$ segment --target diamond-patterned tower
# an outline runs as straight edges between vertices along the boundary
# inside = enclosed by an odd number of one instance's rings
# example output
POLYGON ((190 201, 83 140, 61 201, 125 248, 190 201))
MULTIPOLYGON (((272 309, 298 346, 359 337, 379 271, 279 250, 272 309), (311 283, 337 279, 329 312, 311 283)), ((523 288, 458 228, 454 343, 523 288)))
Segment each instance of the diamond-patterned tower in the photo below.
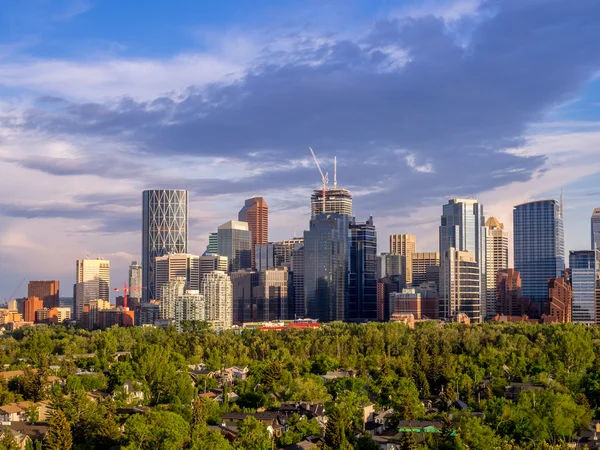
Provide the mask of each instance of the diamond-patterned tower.
POLYGON ((147 286, 143 292, 144 300, 156 299, 154 282, 155 260, 156 256, 163 256, 170 253, 187 253, 188 229, 188 192, 184 190, 145 190, 143 194, 143 219, 142 242, 142 258, 143 286, 147 286))

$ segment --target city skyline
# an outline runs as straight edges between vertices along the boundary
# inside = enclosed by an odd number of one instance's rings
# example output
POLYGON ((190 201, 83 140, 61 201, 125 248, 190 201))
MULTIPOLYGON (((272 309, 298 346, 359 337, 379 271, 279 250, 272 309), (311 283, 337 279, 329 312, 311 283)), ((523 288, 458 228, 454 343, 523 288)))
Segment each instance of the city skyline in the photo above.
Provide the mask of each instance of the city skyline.
POLYGON ((32 18, 30 0, 2 6, 0 42, 0 189, 9 194, 0 203, 0 299, 26 296, 28 280, 60 280, 62 297, 67 297, 74 282, 73 261, 101 256, 111 261, 111 288, 123 286, 131 261, 141 261, 141 191, 149 189, 186 189, 190 190, 188 252, 201 255, 217 226, 235 218, 244 199, 261 195, 269 205, 269 241, 300 237, 309 226, 311 193, 322 184, 307 147, 311 146, 331 179, 336 155, 338 187, 352 191, 354 216, 361 220, 372 215, 377 225, 379 254, 385 250, 389 234, 415 233, 419 252, 437 251, 440 208, 449 198, 475 197, 485 208, 485 214, 505 224, 512 250, 512 207, 529 201, 564 197, 565 252, 590 249, 590 215, 600 202, 595 186, 600 180, 600 116, 596 106, 600 90, 600 57, 594 49, 600 33, 592 21, 600 13, 597 1, 553 1, 555 7, 541 10, 529 2, 501 1, 491 13, 483 0, 359 2, 350 5, 310 3, 303 12, 294 7, 276 7, 267 2, 241 4, 235 16, 222 5, 187 7, 176 1, 167 14, 158 15, 134 1, 122 11, 123 23, 109 25, 110 7, 96 2, 47 2, 32 18), (129 21, 170 36, 161 40, 130 25, 129 21), (205 99, 229 98, 205 109, 205 99))

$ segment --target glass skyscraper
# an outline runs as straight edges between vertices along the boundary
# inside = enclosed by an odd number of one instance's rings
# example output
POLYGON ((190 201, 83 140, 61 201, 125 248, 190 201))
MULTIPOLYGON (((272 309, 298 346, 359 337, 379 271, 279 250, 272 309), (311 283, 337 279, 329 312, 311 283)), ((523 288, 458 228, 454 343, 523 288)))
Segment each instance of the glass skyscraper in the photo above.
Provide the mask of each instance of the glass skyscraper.
MULTIPOLYGON (((443 208, 439 230, 440 259, 441 263, 440 274, 440 316, 447 318, 452 314, 464 312, 473 320, 479 320, 486 315, 486 242, 487 236, 483 211, 483 206, 473 199, 451 199, 443 208), (470 307, 470 311, 477 311, 477 317, 472 316, 468 311, 454 310, 449 307, 451 303, 449 288, 452 284, 449 278, 452 271, 447 267, 442 267, 446 264, 450 264, 451 258, 450 252, 470 252, 478 268, 480 280, 479 285, 479 308, 470 307)), ((457 304, 461 305, 460 298, 457 304)))
POLYGON ((345 308, 348 302, 349 231, 349 216, 345 214, 329 213, 325 214, 319 214, 310 221, 310 230, 304 232, 304 292, 307 317, 320 320, 324 322, 345 320, 346 316, 345 308))
POLYGON ((142 242, 142 262, 143 284, 146 288, 143 292, 143 299, 148 300, 155 299, 157 294, 154 285, 155 257, 173 253, 187 253, 188 229, 188 192, 184 190, 145 190, 143 194, 143 219, 142 242))
POLYGON ((590 324, 595 324, 595 295, 596 279, 599 267, 598 251, 593 250, 585 251, 569 251, 569 272, 572 289, 572 320, 575 323, 590 324))
POLYGON ((252 266, 252 244, 251 233, 246 222, 232 220, 218 227, 218 255, 228 256, 229 272, 237 271, 243 269, 250 269, 252 266))
POLYGON ((591 249, 593 250, 600 247, 600 208, 595 208, 592 214, 591 219, 591 249))
POLYGON ((377 235, 372 216, 364 223, 358 223, 353 219, 350 225, 350 262, 348 296, 347 320, 361 319, 377 320, 377 235))
POLYGON ((515 270, 520 272, 522 281, 522 295, 534 302, 543 302, 548 300, 548 279, 562 277, 565 269, 563 218, 559 202, 555 200, 541 200, 515 206, 513 211, 514 261, 515 270))

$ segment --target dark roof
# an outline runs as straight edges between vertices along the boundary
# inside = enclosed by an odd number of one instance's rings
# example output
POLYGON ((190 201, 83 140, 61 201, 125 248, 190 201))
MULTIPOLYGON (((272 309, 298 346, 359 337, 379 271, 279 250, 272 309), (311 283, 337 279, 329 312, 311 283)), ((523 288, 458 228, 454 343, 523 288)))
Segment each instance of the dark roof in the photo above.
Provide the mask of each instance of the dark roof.
POLYGON ((13 422, 12 422, 9 427, 11 430, 16 431, 33 439, 39 440, 43 440, 47 433, 49 428, 46 424, 42 423, 13 422))

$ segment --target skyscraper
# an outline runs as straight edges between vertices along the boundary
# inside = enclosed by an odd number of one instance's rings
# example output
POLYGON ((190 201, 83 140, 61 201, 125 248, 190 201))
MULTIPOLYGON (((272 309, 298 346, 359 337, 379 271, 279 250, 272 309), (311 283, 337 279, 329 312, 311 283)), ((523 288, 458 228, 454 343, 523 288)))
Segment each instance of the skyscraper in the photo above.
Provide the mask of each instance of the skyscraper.
POLYGON ((336 213, 346 215, 352 218, 352 194, 346 189, 328 188, 324 191, 321 189, 313 191, 311 198, 311 217, 315 219, 317 215, 325 213, 336 213), (323 201, 323 194, 325 191, 325 201, 323 201))
POLYGON ((245 204, 239 212, 237 220, 248 223, 248 228, 251 234, 252 256, 252 268, 254 268, 254 247, 258 244, 268 244, 268 206, 263 197, 253 197, 245 201, 245 204))
POLYGON ((226 256, 222 256, 214 254, 210 254, 201 256, 199 260, 200 262, 200 281, 204 274, 209 273, 216 270, 221 271, 227 272, 228 268, 228 259, 226 256))
POLYGON ((229 270, 231 272, 243 269, 248 269, 252 267, 251 234, 249 230, 247 222, 237 221, 232 220, 218 227, 218 254, 228 258, 229 270))
POLYGON ((515 206, 513 210, 514 260, 515 270, 520 272, 522 283, 522 295, 534 302, 546 302, 548 298, 548 279, 562 277, 565 269, 563 226, 563 219, 559 202, 555 200, 541 200, 515 206))
POLYGON ((132 310, 134 310, 137 304, 141 303, 142 295, 142 275, 142 267, 137 261, 133 261, 129 267, 128 286, 129 286, 128 299, 128 307, 132 310))
POLYGON ((444 318, 456 317, 460 313, 466 314, 472 322, 479 322, 482 320, 481 309, 482 304, 480 296, 481 294, 481 280, 479 266, 472 252, 459 251, 452 247, 443 253, 441 262, 440 279, 440 316, 444 318))
POLYGON ((523 302, 522 293, 522 285, 520 273, 511 268, 507 268, 496 273, 497 288, 496 301, 496 313, 501 315, 512 316, 521 316, 527 312, 527 304, 523 302))
POLYGON ((497 312, 497 273, 501 270, 508 269, 508 232, 504 230, 504 226, 495 217, 491 217, 486 221, 487 233, 487 247, 486 264, 487 262, 486 300, 487 304, 486 309, 486 318, 490 318, 495 316, 497 312))
POLYGON ((590 324, 594 324, 596 320, 595 313, 595 293, 596 281, 600 266, 600 251, 595 250, 569 251, 569 273, 572 291, 572 321, 575 323, 590 324))
POLYGON ((216 232, 214 233, 210 233, 209 236, 209 243, 207 247, 207 253, 214 254, 218 254, 218 233, 216 232))
POLYGON ((397 277, 397 280, 404 282, 404 277, 406 261, 405 257, 399 254, 393 253, 381 253, 377 258, 377 262, 378 278, 397 277))
POLYGON ((347 319, 352 320, 360 319, 377 320, 377 236, 373 218, 369 218, 365 223, 357 223, 353 217, 349 225, 350 237, 350 258, 349 275, 347 319))
POLYGON ((265 244, 256 244, 253 246, 254 252, 254 263, 253 267, 258 271, 268 270, 275 267, 275 252, 274 254, 275 245, 272 243, 267 243, 265 244))
POLYGON ((206 306, 206 321, 210 323, 215 330, 222 330, 231 328, 233 321, 233 307, 232 284, 230 278, 226 273, 219 271, 214 271, 204 276, 202 280, 200 294, 204 295, 204 299, 206 306))
MULTIPOLYGON (((427 268, 435 266, 439 267, 440 263, 440 254, 437 252, 416 252, 411 255, 412 269, 412 286, 419 287, 423 283, 427 281, 427 268)), ((439 284, 439 278, 438 280, 434 280, 437 286, 439 284)))
POLYGON ((390 253, 402 255, 405 259, 403 278, 407 285, 412 284, 412 254, 416 252, 416 236, 409 234, 394 234, 390 236, 390 253))
POLYGON ((76 278, 74 306, 76 320, 80 320, 82 314, 84 310, 85 305, 89 305, 89 301, 98 300, 110 301, 110 262, 102 258, 78 260, 76 264, 76 278))
POLYGON ((308 317, 326 322, 331 321, 340 321, 346 318, 346 306, 348 302, 349 224, 350 217, 345 214, 330 213, 318 215, 310 221, 310 230, 304 232, 304 284, 306 311, 308 317))
POLYGON ((186 253, 188 238, 188 192, 184 190, 145 190, 143 194, 143 219, 142 242, 142 260, 143 284, 146 288, 143 293, 144 300, 155 299, 157 294, 154 284, 155 275, 154 270, 156 257, 171 253, 186 253))
POLYGON ((292 250, 290 266, 292 273, 292 293, 293 313, 295 317, 305 317, 307 309, 306 306, 304 284, 304 245, 301 245, 292 250))
POLYGON ((46 280, 44 281, 30 281, 28 285, 28 297, 36 297, 42 300, 45 308, 54 308, 59 306, 59 280, 46 280))
POLYGON ((182 278, 186 280, 186 285, 185 290, 200 290, 200 256, 184 253, 182 254, 169 254, 162 256, 156 257, 154 273, 155 275, 154 284, 156 291, 155 295, 157 300, 162 300, 162 286, 167 283, 173 280, 182 278))
MULTIPOLYGON (((440 288, 440 311, 441 317, 449 317, 442 314, 457 312, 467 313, 473 322, 474 317, 465 311, 454 311, 452 304, 453 300, 449 298, 451 281, 447 278, 454 273, 451 268, 444 268, 444 263, 452 263, 454 257, 458 262, 458 252, 470 252, 478 267, 480 279, 478 284, 481 291, 478 300, 482 304, 477 308, 477 320, 485 317, 486 277, 486 229, 484 223, 483 207, 476 200, 468 199, 450 199, 448 204, 444 205, 439 232, 440 258, 441 263, 439 280, 440 288)), ((457 305, 463 304, 459 298, 457 305)), ((474 313, 475 307, 469 307, 474 313)), ((469 298, 468 303, 473 299, 469 298)))
POLYGON ((295 237, 293 238, 273 243, 274 247, 274 263, 275 267, 281 267, 285 266, 289 267, 291 263, 292 255, 293 251, 303 246, 304 241, 302 237, 295 237))
POLYGON ((157 288, 160 289, 160 298, 159 302, 160 306, 160 319, 165 320, 175 320, 175 305, 179 297, 182 296, 186 289, 187 281, 185 277, 176 277, 167 281, 157 288))
POLYGON ((258 273, 258 285, 254 289, 254 296, 258 304, 263 306, 263 320, 284 320, 289 319, 289 300, 288 296, 289 276, 287 268, 273 268, 271 269, 262 271, 258 273))
POLYGON ((594 208, 591 218, 591 249, 600 248, 600 208, 594 208))

